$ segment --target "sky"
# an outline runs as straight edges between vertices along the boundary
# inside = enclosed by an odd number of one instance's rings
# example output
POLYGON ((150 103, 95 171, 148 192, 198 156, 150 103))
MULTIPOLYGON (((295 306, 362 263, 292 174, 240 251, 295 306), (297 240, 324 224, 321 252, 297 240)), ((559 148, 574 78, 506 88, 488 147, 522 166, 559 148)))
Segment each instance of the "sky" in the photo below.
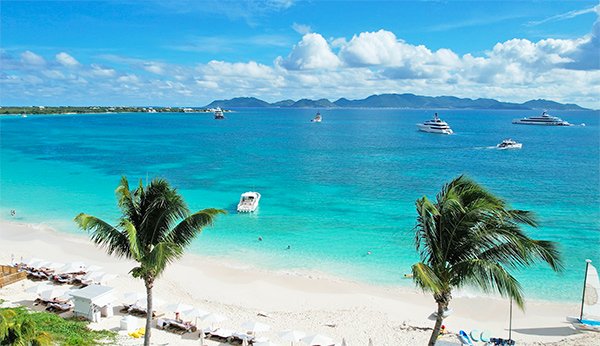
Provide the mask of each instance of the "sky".
POLYGON ((214 100, 245 96, 269 101, 328 98, 333 101, 342 97, 357 99, 384 93, 411 93, 430 96, 448 95, 473 98, 493 98, 510 103, 542 98, 599 109, 600 105, 600 6, 597 1, 323 1, 279 0, 201 1, 197 0, 61 1, 25 1, 1 0, 0 8, 0 105, 106 105, 203 106, 214 100))

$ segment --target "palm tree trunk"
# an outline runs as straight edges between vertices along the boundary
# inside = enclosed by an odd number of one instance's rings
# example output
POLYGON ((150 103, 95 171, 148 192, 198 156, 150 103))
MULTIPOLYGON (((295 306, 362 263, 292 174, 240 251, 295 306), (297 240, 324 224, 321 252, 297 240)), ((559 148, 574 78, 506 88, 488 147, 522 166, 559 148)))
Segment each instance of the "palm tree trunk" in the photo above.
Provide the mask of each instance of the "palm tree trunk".
POLYGON ((153 277, 148 277, 144 279, 147 293, 147 307, 146 311, 147 315, 146 320, 146 324, 144 338, 144 346, 150 346, 151 328, 152 318, 153 314, 152 299, 153 277))
POLYGON ((440 333, 443 317, 444 312, 447 306, 447 304, 440 302, 438 302, 438 308, 437 313, 436 322, 429 341, 428 346, 434 346, 437 340, 440 333))

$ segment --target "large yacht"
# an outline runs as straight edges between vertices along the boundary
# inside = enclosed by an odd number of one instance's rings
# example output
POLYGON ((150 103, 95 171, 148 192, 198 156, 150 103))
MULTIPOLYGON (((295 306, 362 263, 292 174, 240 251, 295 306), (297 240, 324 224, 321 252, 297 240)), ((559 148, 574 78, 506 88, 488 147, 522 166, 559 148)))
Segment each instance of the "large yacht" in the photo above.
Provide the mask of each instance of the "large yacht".
POLYGON ((521 149, 522 147, 522 143, 519 143, 511 139, 506 139, 496 146, 497 148, 502 150, 507 149, 521 149))
POLYGON ((571 126, 573 125, 557 117, 549 115, 545 110, 540 116, 536 116, 527 118, 527 117, 521 119, 517 119, 513 120, 513 124, 537 125, 554 126, 571 126))
POLYGON ((225 119, 222 109, 219 107, 217 107, 214 111, 214 119, 220 120, 225 119))
POLYGON ((237 212, 254 212, 258 207, 259 202, 261 197, 261 194, 257 192, 246 192, 241 195, 241 197, 237 207, 237 212))
POLYGON ((435 113, 434 118, 423 123, 417 124, 417 126, 420 131, 433 133, 444 134, 452 134, 453 132, 449 125, 445 122, 440 119, 437 113, 435 113))

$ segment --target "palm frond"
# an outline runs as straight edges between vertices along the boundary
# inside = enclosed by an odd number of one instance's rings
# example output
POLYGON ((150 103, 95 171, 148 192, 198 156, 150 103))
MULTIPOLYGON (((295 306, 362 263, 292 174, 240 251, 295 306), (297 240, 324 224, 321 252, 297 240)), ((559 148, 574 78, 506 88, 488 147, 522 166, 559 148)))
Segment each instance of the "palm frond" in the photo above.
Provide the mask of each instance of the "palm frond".
POLYGON ((162 242, 155 245, 149 253, 144 257, 142 265, 152 269, 153 272, 156 277, 160 276, 168 264, 181 257, 184 251, 184 247, 178 244, 171 242, 162 242))
POLYGON ((202 210, 191 215, 186 218, 165 235, 164 240, 178 244, 186 247, 193 239, 196 235, 202 231, 202 228, 212 225, 216 216, 219 214, 225 214, 225 210, 211 208, 202 210))
POLYGON ((433 269, 425 263, 419 262, 412 266, 413 281, 423 290, 432 292, 435 294, 442 292, 444 288, 442 280, 438 277, 433 269))
POLYGON ((73 220, 78 224, 81 229, 91 232, 91 240, 97 245, 105 249, 109 255, 115 254, 116 256, 121 257, 131 258, 130 246, 127 236, 106 222, 96 217, 82 213, 81 213, 73 220))

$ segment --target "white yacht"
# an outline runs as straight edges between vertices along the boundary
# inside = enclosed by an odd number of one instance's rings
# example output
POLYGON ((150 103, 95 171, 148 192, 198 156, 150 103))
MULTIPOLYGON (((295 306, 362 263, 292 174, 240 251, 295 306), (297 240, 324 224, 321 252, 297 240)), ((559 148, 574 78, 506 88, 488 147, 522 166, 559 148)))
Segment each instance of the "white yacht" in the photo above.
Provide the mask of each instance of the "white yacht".
POLYGON ((440 119, 437 113, 435 113, 434 118, 423 123, 417 124, 417 126, 420 131, 433 133, 444 134, 452 134, 453 132, 449 125, 445 122, 440 119))
POLYGON ((237 212, 254 212, 258 207, 259 202, 261 197, 261 194, 257 192, 246 192, 241 195, 241 197, 237 207, 237 212))
POLYGON ((513 120, 513 124, 537 125, 552 126, 571 126, 573 125, 557 117, 549 115, 545 110, 540 116, 536 116, 527 118, 527 117, 521 119, 517 119, 513 120))
POLYGON ((521 149, 522 147, 522 143, 519 143, 511 139, 506 139, 496 146, 496 147, 501 150, 508 149, 521 149))
POLYGON ((319 123, 322 122, 322 117, 320 113, 318 111, 316 115, 311 121, 311 122, 315 122, 319 123))
POLYGON ((219 107, 217 107, 214 111, 214 119, 221 120, 221 119, 225 119, 222 109, 219 107))

